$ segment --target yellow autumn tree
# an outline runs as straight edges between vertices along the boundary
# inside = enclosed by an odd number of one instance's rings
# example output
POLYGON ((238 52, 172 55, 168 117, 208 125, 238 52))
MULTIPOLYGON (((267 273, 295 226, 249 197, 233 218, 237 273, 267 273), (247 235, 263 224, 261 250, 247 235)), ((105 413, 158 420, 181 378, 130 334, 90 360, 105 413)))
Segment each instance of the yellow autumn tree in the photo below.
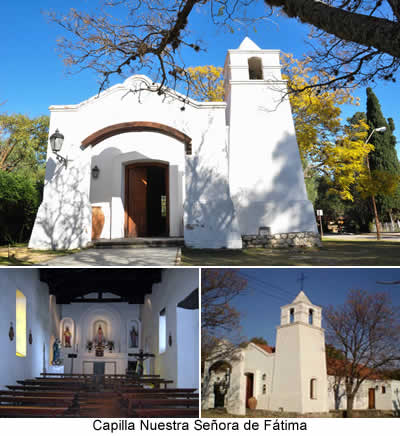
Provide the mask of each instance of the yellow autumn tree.
POLYGON ((222 76, 223 68, 210 65, 206 65, 206 66, 190 67, 186 70, 189 75, 191 84, 191 95, 194 99, 202 101, 223 101, 224 97, 224 89, 222 76))
MULTIPOLYGON (((352 95, 349 89, 332 89, 320 90, 309 86, 318 83, 318 78, 312 74, 312 70, 309 65, 310 60, 299 61, 290 54, 282 54, 283 78, 288 80, 289 95, 295 126, 297 140, 304 167, 305 178, 311 178, 313 175, 323 173, 329 176, 332 184, 332 190, 336 191, 342 198, 352 200, 351 186, 358 180, 359 174, 365 170, 366 157, 373 148, 371 144, 366 145, 365 140, 367 136, 368 126, 362 119, 351 125, 343 125, 341 117, 341 106, 345 104, 352 104, 357 105, 358 101, 352 95)), ((222 101, 224 97, 224 90, 222 76, 222 68, 211 66, 201 66, 187 69, 192 85, 191 97, 204 101, 222 101)))

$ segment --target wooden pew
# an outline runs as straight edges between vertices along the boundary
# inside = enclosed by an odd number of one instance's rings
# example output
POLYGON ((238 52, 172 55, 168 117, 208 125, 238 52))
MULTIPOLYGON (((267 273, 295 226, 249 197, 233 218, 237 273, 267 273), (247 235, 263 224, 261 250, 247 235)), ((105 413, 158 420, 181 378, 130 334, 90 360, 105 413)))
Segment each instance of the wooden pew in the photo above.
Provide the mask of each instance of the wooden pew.
POLYGON ((29 391, 23 390, 19 391, 15 390, 0 390, 0 397, 5 395, 6 396, 11 395, 16 397, 17 396, 40 396, 61 397, 72 396, 75 398, 78 394, 74 391, 60 391, 62 392, 54 391, 46 391, 41 390, 29 391))
POLYGON ((68 408, 64 407, 54 407, 48 406, 44 407, 36 406, 18 406, 0 405, 0 417, 41 417, 45 418, 54 417, 60 417, 64 416, 67 412, 68 408))
POLYGON ((199 409, 197 408, 153 408, 147 409, 143 408, 139 408, 132 412, 131 417, 154 418, 199 418, 199 409))
POLYGON ((30 386, 32 385, 7 385, 6 387, 12 391, 22 391, 33 392, 46 390, 47 391, 61 391, 65 393, 66 392, 71 392, 75 393, 77 391, 68 387, 67 385, 66 387, 60 386, 45 386, 45 387, 38 385, 30 386))
POLYGON ((199 403, 198 399, 192 399, 170 398, 152 398, 130 398, 128 404, 128 410, 139 408, 155 408, 156 406, 171 407, 180 407, 184 406, 189 407, 195 407, 198 411, 199 403))
POLYGON ((26 404, 38 406, 46 405, 51 405, 57 407, 65 407, 69 408, 73 406, 75 397, 73 396, 64 397, 56 396, 51 397, 47 396, 16 396, 10 395, 8 396, 0 396, 0 403, 2 404, 6 403, 17 404, 26 404))
POLYGON ((170 393, 172 392, 166 393, 157 393, 147 392, 147 389, 146 392, 126 393, 121 393, 121 398, 127 399, 132 398, 179 398, 194 399, 198 399, 200 394, 196 393, 170 393))
POLYGON ((194 388, 168 388, 164 389, 160 388, 139 388, 131 386, 122 386, 121 388, 121 392, 126 393, 180 393, 194 393, 198 389, 194 388))

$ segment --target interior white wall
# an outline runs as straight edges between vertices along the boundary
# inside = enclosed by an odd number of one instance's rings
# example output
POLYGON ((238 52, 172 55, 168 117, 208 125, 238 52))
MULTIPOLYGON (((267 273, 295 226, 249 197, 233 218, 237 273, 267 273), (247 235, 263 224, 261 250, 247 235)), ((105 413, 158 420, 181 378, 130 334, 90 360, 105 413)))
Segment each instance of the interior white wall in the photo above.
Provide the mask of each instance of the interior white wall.
MULTIPOLYGON (((107 366, 109 374, 115 372, 119 374, 125 373, 127 366, 128 359, 127 354, 128 343, 127 332, 128 321, 134 319, 140 320, 140 305, 136 304, 120 303, 73 303, 61 305, 61 312, 62 318, 70 317, 75 321, 76 333, 75 344, 77 345, 74 351, 77 351, 78 355, 74 363, 74 372, 78 373, 86 371, 93 367, 83 362, 93 362, 98 361, 115 362, 114 368, 111 364, 107 366), (115 348, 111 353, 105 349, 104 357, 96 358, 94 348, 90 353, 86 350, 87 340, 93 340, 94 334, 91 327, 96 320, 102 320, 106 321, 109 328, 106 339, 114 341, 115 348)), ((71 367, 71 361, 64 356, 65 360, 65 367, 68 372, 71 367)), ((73 351, 65 349, 65 355, 73 351)), ((112 295, 104 294, 105 298, 112 295)))
POLYGON ((47 285, 39 280, 39 273, 37 269, 9 268, 0 270, 0 328, 3 333, 0 337, 0 348, 3 356, 0 360, 0 387, 10 384, 15 384, 17 380, 39 376, 43 369, 43 348, 45 344, 46 365, 48 361, 48 355, 50 335, 57 335, 60 316, 56 306, 50 303, 47 285), (8 336, 9 327, 12 320, 15 332, 16 312, 16 301, 15 296, 17 288, 23 293, 27 300, 27 357, 16 357, 16 338, 11 342, 8 336), (29 330, 32 331, 33 342, 31 346, 28 341, 29 330))
POLYGON ((177 340, 177 361, 178 365, 177 372, 178 377, 177 382, 177 387, 198 387, 199 371, 199 310, 193 310, 177 307, 176 311, 177 323, 176 342, 177 340))
MULTIPOLYGON (((159 373, 163 378, 170 379, 174 381, 173 387, 184 387, 179 385, 178 372, 178 359, 182 359, 182 355, 178 353, 177 328, 178 328, 177 311, 177 304, 181 301, 199 286, 199 274, 198 269, 170 269, 162 271, 162 282, 153 285, 152 293, 146 296, 142 312, 142 331, 144 336, 141 341, 149 344, 149 348, 152 347, 151 352, 155 354, 154 364, 154 368, 155 373, 159 373), (164 309, 166 310, 166 321, 167 347, 164 353, 159 353, 158 346, 159 342, 158 331, 159 331, 158 324, 159 312, 164 309), (168 337, 171 333, 172 345, 169 345, 168 337), (151 333, 152 337, 148 337, 151 333)), ((198 379, 197 377, 196 384, 192 386, 198 388, 198 379)), ((194 327, 190 325, 181 328, 194 327)), ((193 334, 198 336, 198 330, 193 334)), ((189 357, 185 356, 185 361, 189 357)))

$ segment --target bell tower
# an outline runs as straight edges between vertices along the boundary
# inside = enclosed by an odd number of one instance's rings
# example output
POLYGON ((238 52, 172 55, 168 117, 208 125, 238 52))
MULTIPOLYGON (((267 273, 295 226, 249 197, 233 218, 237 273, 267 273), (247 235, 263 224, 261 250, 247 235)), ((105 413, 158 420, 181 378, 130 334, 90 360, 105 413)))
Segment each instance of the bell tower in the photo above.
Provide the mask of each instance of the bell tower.
POLYGON ((325 338, 324 331, 321 326, 322 318, 322 308, 312 304, 305 293, 301 291, 291 304, 281 307, 281 322, 277 329, 275 363, 270 406, 272 410, 280 410, 303 413, 314 412, 328 412, 328 388, 325 349, 325 338))
POLYGON ((270 235, 294 232, 312 232, 317 234, 317 230, 313 207, 307 196, 302 167, 287 90, 286 81, 282 79, 280 61, 280 50, 261 50, 253 41, 246 37, 237 49, 228 50, 224 68, 225 100, 227 104, 226 115, 226 122, 228 129, 229 188, 239 223, 241 235, 258 235, 260 228, 268 228, 270 235))

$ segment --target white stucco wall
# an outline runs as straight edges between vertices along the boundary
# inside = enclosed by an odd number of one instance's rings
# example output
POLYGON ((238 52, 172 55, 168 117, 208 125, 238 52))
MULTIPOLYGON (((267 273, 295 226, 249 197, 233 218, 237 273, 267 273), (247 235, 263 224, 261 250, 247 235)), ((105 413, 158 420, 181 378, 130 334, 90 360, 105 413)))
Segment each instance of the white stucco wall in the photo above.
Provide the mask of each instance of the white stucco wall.
POLYGON ((245 40, 237 50, 229 50, 225 64, 225 80, 230 82, 226 88, 230 104, 227 122, 230 126, 229 141, 229 180, 230 190, 239 222, 241 234, 257 234, 259 227, 270 227, 272 234, 279 233, 310 231, 317 232, 313 208, 307 197, 304 178, 286 86, 286 82, 281 80, 279 57, 279 50, 260 50, 249 40, 245 40), (258 56, 262 62, 264 76, 262 80, 249 80, 248 58, 258 56))
POLYGON ((50 107, 50 133, 57 128, 66 136, 61 154, 69 159, 67 168, 59 163, 49 148, 43 201, 40 207, 30 241, 30 248, 73 248, 86 246, 91 240, 91 205, 99 205, 104 209, 105 223, 101 238, 118 238, 124 235, 124 186, 123 165, 137 161, 170 163, 170 236, 184 236, 186 246, 198 248, 242 248, 242 234, 257 234, 260 227, 270 227, 272 233, 317 231, 313 208, 307 197, 289 102, 285 95, 286 83, 281 80, 278 50, 261 50, 247 38, 238 50, 229 50, 225 67, 226 102, 200 103, 169 90, 163 95, 148 91, 158 88, 146 76, 134 76, 90 99, 76 105, 50 107), (133 121, 156 122, 176 129, 192 138, 192 155, 185 155, 183 144, 160 133, 124 133, 105 140, 93 147, 81 148, 82 141, 95 132, 111 125, 133 121), (249 80, 248 57, 259 56, 263 64, 264 80, 249 80), (96 165, 101 170, 98 180, 92 180, 91 169, 96 165))
POLYGON ((45 364, 48 365, 48 357, 50 336, 58 331, 59 314, 56 305, 51 305, 47 285, 39 281, 39 274, 37 269, 8 268, 0 270, 0 328, 3 333, 0 337, 0 347, 3 356, 0 360, 0 389, 9 384, 16 384, 16 380, 35 377, 39 376, 43 369, 43 349, 45 345, 45 364), (16 292, 17 288, 26 296, 27 318, 26 331, 27 349, 26 357, 16 357, 16 338, 10 342, 8 335, 11 321, 16 333, 16 292), (31 346, 28 341, 29 330, 31 330, 33 341, 31 346))
MULTIPOLYGON (((253 373, 254 375, 253 395, 257 400, 257 409, 269 409, 270 397, 272 389, 272 382, 274 367, 274 353, 268 353, 258 347, 254 344, 250 343, 247 347, 244 354, 245 355, 244 372, 243 377, 247 373, 253 373), (266 385, 266 392, 263 394, 263 385, 266 385), (265 375, 265 380, 263 380, 263 375, 265 375)), ((244 397, 242 401, 245 401, 246 392, 244 392, 244 397)))
POLYGON ((198 354, 185 353, 178 349, 179 343, 178 335, 183 329, 188 330, 184 333, 192 336, 194 344, 198 343, 199 329, 193 319, 195 315, 186 321, 177 315, 177 304, 199 287, 198 269, 173 269, 163 270, 161 283, 154 284, 152 293, 146 296, 142 311, 143 343, 147 343, 151 352, 155 354, 154 365, 154 372, 167 379, 172 379, 175 383, 170 387, 199 387, 198 372, 199 365, 198 354), (159 353, 159 313, 165 308, 166 318, 166 348, 164 352, 159 353), (172 345, 168 343, 168 338, 171 333, 172 345), (178 377, 178 368, 181 373, 178 377))

